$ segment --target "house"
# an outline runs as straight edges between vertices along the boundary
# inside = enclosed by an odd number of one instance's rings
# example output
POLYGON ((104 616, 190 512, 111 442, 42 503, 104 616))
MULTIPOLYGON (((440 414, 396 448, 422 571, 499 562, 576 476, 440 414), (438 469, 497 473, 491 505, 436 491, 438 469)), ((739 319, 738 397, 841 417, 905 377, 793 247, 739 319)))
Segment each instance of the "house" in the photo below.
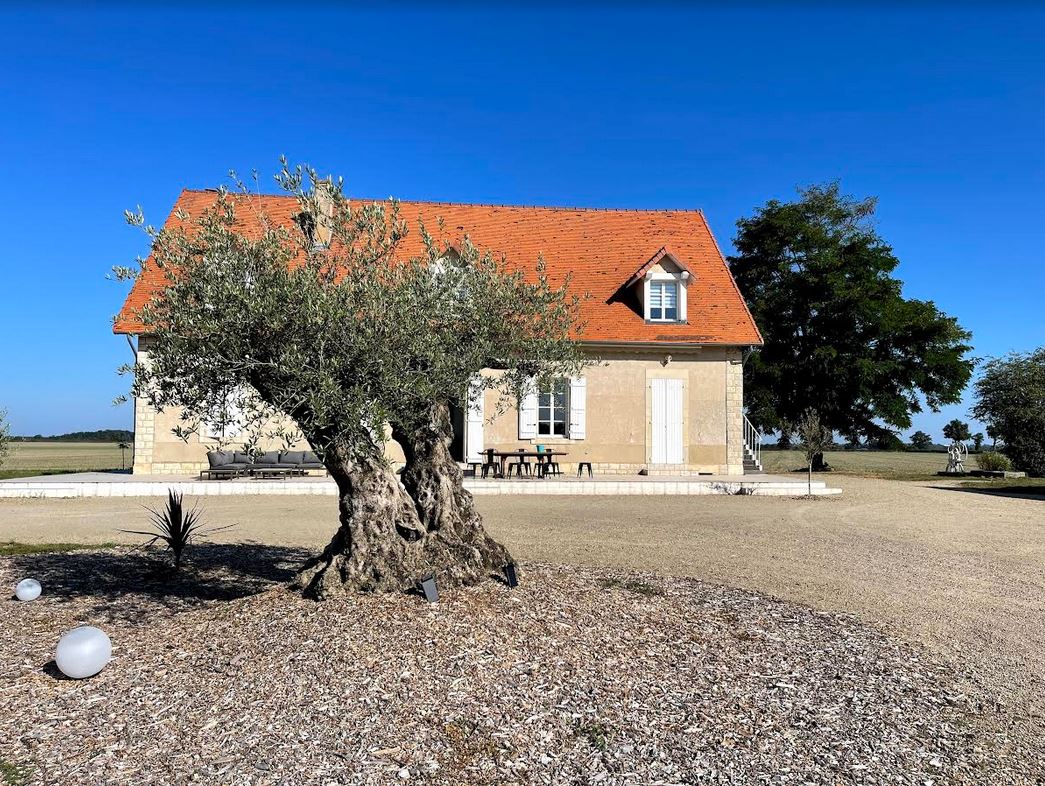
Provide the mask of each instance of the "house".
MULTIPOLYGON (((412 229, 400 251, 407 256, 423 252, 416 228, 418 218, 433 228, 441 217, 444 228, 520 265, 532 266, 542 253, 553 284, 571 274, 572 288, 591 295, 582 303, 583 347, 601 360, 580 378, 560 380, 549 389, 533 392, 508 411, 497 414, 493 392, 456 413, 454 451, 461 460, 476 459, 483 448, 510 449, 541 444, 565 451, 564 470, 589 460, 598 474, 741 474, 754 456, 759 438, 744 417, 742 366, 747 353, 763 342, 701 210, 634 210, 533 207, 403 201, 400 210, 412 229)), ((135 473, 193 473, 201 469, 218 439, 206 432, 185 442, 170 431, 178 422, 177 412, 157 412, 143 400, 135 401, 135 473)), ((147 359, 149 339, 136 313, 161 281, 154 267, 137 280, 114 324, 114 332, 136 337, 138 359, 147 359)), ((215 191, 186 190, 178 197, 170 222, 180 210, 194 216, 215 201, 215 191)), ((262 210, 272 218, 290 222, 298 202, 287 196, 259 196, 262 210)))

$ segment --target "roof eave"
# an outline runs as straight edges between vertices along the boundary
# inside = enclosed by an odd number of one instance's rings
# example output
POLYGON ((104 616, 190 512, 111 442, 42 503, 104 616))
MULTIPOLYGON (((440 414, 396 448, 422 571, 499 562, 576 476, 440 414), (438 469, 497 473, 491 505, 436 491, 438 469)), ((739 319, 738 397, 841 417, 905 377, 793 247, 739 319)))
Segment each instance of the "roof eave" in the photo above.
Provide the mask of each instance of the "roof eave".
POLYGON ((743 342, 725 341, 651 341, 591 340, 579 339, 578 342, 586 347, 613 349, 632 349, 689 350, 709 348, 754 348, 763 346, 763 341, 747 341, 743 342))

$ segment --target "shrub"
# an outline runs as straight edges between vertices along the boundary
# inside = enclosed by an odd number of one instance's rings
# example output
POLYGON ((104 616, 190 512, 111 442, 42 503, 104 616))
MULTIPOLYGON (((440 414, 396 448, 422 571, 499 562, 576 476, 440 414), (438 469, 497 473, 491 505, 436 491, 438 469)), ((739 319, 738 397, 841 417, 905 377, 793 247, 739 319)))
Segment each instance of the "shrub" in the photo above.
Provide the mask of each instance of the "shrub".
POLYGON ((991 450, 980 453, 977 457, 977 463, 980 469, 987 471, 1008 471, 1012 469, 1012 463, 1006 456, 996 451, 991 450))

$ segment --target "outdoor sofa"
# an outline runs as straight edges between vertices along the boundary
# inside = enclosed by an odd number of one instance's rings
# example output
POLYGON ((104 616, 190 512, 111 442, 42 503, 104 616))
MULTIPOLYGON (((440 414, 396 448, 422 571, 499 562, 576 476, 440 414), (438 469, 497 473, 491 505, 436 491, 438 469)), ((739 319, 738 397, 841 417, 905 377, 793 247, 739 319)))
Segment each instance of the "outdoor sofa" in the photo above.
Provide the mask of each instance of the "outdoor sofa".
POLYGON ((220 479, 245 476, 272 477, 302 476, 311 470, 325 470, 324 465, 313 451, 270 451, 255 456, 239 451, 212 451, 207 454, 209 467, 200 472, 201 478, 220 479))

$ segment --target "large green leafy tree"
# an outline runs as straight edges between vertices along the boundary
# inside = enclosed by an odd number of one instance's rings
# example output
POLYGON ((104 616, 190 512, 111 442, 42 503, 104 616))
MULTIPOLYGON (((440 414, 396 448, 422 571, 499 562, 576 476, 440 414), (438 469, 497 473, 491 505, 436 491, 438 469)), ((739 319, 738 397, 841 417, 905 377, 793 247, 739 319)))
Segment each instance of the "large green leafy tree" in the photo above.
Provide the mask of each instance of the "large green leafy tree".
POLYGON ((972 438, 969 424, 956 418, 945 424, 942 430, 943 436, 947 439, 960 442, 965 442, 972 438))
POLYGON ((910 438, 911 446, 917 450, 929 450, 932 446, 932 439, 930 435, 924 431, 918 430, 913 433, 910 438))
POLYGON ((736 255, 729 258, 731 269, 765 339, 764 348, 750 357, 745 367, 745 396, 750 419, 765 430, 786 430, 810 409, 816 410, 824 427, 849 439, 880 440, 886 433, 911 427, 911 414, 957 401, 972 373, 973 361, 968 358, 970 334, 931 302, 904 298, 901 282, 892 275, 899 261, 872 225, 875 200, 858 200, 842 195, 836 183, 802 189, 794 202, 771 201, 737 224, 736 255))
POLYGON ((983 373, 975 384, 975 402, 971 413, 987 425, 987 431, 994 440, 1002 439, 1005 452, 1017 468, 1037 476, 1045 476, 1045 346, 1028 353, 1014 353, 1004 357, 989 360, 983 367, 983 373))
MULTIPOLYGON (((575 341, 578 299, 564 285, 552 286, 537 259, 528 275, 475 248, 466 238, 439 240, 420 227, 426 253, 406 260, 399 249, 408 229, 395 202, 350 205, 339 185, 311 171, 284 167, 277 181, 297 202, 295 222, 278 221, 242 186, 237 193, 218 192, 213 206, 197 216, 181 215, 161 231, 153 230, 150 260, 164 273, 164 285, 140 314, 149 334, 135 372, 134 390, 155 406, 181 408, 183 436, 198 431, 202 423, 240 426, 249 444, 261 435, 285 438, 278 423, 293 423, 322 459, 339 488, 340 527, 325 551, 303 567, 296 583, 309 594, 321 597, 348 590, 407 590, 432 573, 443 584, 469 584, 499 573, 511 558, 503 546, 487 536, 449 449, 452 437, 450 408, 492 388, 505 403, 535 381, 574 374, 586 363, 575 341), (388 427, 406 454, 406 466, 398 477, 384 457, 388 427)), ((129 216, 133 223, 145 225, 140 214, 129 216)))

